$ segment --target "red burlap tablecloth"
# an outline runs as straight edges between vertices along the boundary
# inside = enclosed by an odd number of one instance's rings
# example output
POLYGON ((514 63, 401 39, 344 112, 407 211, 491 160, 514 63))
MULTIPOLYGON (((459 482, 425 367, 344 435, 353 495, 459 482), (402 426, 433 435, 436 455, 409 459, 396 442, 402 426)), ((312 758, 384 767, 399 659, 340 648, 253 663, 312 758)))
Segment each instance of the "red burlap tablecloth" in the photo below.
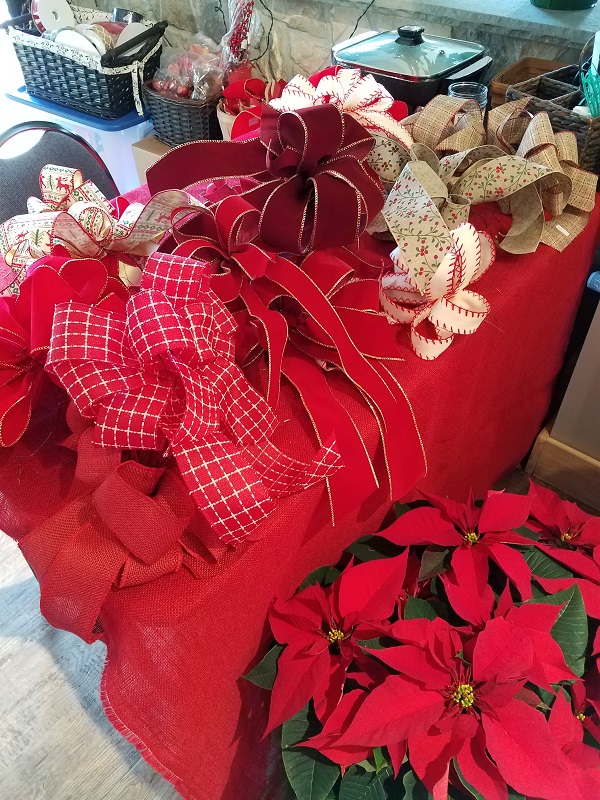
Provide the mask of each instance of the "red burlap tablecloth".
MULTIPOLYGON (((260 743, 268 695, 239 678, 256 663, 266 642, 265 620, 268 606, 275 594, 291 594, 309 570, 336 561, 342 549, 359 536, 377 529, 390 503, 382 491, 332 529, 329 523, 323 489, 318 486, 282 501, 261 530, 261 537, 244 551, 206 569, 205 577, 197 580, 184 570, 150 584, 111 593, 101 615, 109 653, 101 691, 108 715, 117 728, 140 747, 145 757, 175 784, 184 797, 199 800, 279 800, 278 791, 267 787, 268 742, 260 743)), ((474 336, 460 337, 437 361, 425 362, 416 358, 404 336, 401 355, 406 359, 392 367, 412 405, 426 451, 429 472, 419 487, 463 499, 471 486, 478 495, 515 466, 526 453, 543 423, 596 244, 600 209, 598 203, 586 230, 561 254, 542 245, 534 255, 515 257, 499 252, 497 261, 476 287, 491 303, 491 313, 474 336)), ((281 395, 279 443, 298 456, 307 455, 313 446, 312 431, 291 389, 281 395)), ((348 411, 359 421, 368 447, 373 451, 377 439, 374 418, 345 382, 331 375, 333 391, 343 393, 348 411)), ((16 538, 23 536, 25 515, 11 517, 11 499, 4 489, 0 510, 4 529, 16 538)), ((493 232, 506 223, 493 208, 478 207, 471 220, 493 232)), ((40 460, 41 476, 47 455, 31 447, 31 458, 40 460)), ((13 458, 5 457, 0 470, 16 469, 13 458)), ((251 377, 260 382, 262 365, 251 377)), ((40 480, 39 495, 48 490, 40 480)))

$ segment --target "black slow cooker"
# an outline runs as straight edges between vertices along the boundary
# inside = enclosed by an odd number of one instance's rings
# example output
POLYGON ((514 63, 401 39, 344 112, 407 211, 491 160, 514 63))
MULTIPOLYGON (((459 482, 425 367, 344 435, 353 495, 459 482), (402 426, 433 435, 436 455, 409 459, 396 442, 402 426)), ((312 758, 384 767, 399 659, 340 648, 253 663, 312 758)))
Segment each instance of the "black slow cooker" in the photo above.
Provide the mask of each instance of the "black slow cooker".
POLYGON ((412 107, 425 104, 437 94, 446 93, 449 84, 455 81, 477 81, 493 60, 484 54, 484 47, 478 44, 454 39, 425 35, 425 28, 418 26, 403 26, 394 31, 380 33, 368 32, 334 46, 332 52, 332 64, 359 69, 364 73, 370 73, 385 86, 394 98, 402 100, 412 107))

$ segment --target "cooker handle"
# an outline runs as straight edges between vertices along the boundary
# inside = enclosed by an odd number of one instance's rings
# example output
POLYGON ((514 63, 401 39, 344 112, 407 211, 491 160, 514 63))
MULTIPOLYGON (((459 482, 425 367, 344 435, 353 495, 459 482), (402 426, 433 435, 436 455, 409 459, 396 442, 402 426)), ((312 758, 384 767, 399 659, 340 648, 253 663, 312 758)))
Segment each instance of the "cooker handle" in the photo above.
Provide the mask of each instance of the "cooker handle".
POLYGON ((423 43, 424 41, 423 34, 425 30, 424 27, 420 26, 405 25, 400 27, 397 29, 398 37, 395 41, 399 44, 409 46, 415 46, 423 43))

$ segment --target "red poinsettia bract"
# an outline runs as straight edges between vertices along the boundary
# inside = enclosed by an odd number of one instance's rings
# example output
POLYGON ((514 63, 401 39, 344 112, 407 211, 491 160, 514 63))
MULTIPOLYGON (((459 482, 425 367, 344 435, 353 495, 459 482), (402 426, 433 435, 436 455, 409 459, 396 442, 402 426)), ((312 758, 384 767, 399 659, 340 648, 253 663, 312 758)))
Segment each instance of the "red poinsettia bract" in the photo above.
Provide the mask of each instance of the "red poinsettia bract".
POLYGON ((489 563, 491 559, 517 588, 524 601, 532 597, 530 568, 521 553, 509 545, 514 544, 531 545, 531 541, 512 531, 525 523, 529 515, 529 497, 489 491, 481 507, 476 507, 471 496, 466 504, 434 496, 426 496, 433 507, 419 507, 404 514, 379 535, 398 545, 435 545, 454 548, 451 560, 451 569, 444 574, 443 579, 449 601, 458 614, 473 625, 480 626, 490 618, 494 602, 494 594, 488 583, 489 563))
MULTIPOLYGON (((392 626, 392 636, 402 644, 371 653, 396 672, 354 705, 352 720, 340 724, 339 715, 326 723, 321 733, 304 743, 339 763, 345 763, 344 751, 388 745, 396 769, 403 759, 392 756, 407 746, 410 765, 435 797, 447 797, 450 764, 454 758, 465 780, 487 800, 508 800, 508 785, 529 796, 547 800, 584 799, 572 789, 573 772, 582 768, 556 740, 543 714, 534 707, 540 700, 524 684, 538 680, 536 660, 543 636, 551 640, 547 625, 556 620, 559 609, 538 606, 527 605, 529 620, 497 617, 476 634, 453 628, 442 620, 400 620, 392 626), (538 625, 539 638, 533 640, 528 629, 538 625), (535 610, 540 609, 540 624, 535 618, 535 610)), ((563 662, 549 668, 553 681, 575 677, 563 662)))
POLYGON ((530 483, 529 496, 533 521, 530 525, 540 533, 540 540, 534 544, 541 550, 573 571, 596 584, 600 584, 600 518, 586 513, 574 503, 560 499, 554 492, 538 485, 530 483))
POLYGON ((389 629, 388 619, 393 613, 405 580, 408 555, 407 551, 398 557, 373 561, 346 569, 331 586, 310 585, 287 601, 275 600, 270 612, 271 629, 278 642, 286 645, 278 659, 277 676, 272 692, 267 733, 289 719, 313 698, 317 715, 324 722, 339 705, 349 664, 369 670, 371 661, 357 643, 377 637, 389 629))

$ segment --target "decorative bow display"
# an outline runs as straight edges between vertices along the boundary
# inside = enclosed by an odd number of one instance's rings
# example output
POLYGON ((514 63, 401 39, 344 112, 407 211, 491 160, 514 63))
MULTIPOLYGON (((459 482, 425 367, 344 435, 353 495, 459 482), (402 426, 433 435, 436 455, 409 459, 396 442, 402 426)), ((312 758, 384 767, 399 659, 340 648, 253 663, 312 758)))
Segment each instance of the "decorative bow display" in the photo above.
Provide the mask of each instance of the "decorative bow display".
POLYGON ((246 141, 189 143, 172 150, 147 171, 148 185, 152 193, 172 187, 181 188, 204 181, 234 175, 244 179, 242 196, 261 212, 259 229, 260 237, 269 248, 281 252, 301 254, 311 250, 353 244, 382 206, 383 199, 377 177, 365 161, 373 146, 373 138, 356 120, 329 104, 290 112, 278 112, 269 106, 263 108, 259 138, 246 141))
POLYGON ((162 254, 149 257, 140 290, 117 312, 68 303, 56 308, 52 340, 46 367, 66 389, 83 417, 95 419, 94 441, 104 446, 126 449, 166 450, 172 452, 194 500, 219 538, 226 543, 237 543, 249 536, 274 507, 274 500, 303 489, 329 476, 342 466, 332 438, 324 444, 311 464, 302 463, 281 453, 269 439, 276 425, 275 416, 262 396, 251 387, 233 360, 233 334, 236 327, 230 314, 209 289, 210 276, 205 266, 197 261, 162 254))
POLYGON ((403 262, 398 249, 392 254, 394 270, 381 275, 381 304, 392 322, 411 324, 411 342, 416 355, 427 360, 435 359, 450 346, 456 334, 470 334, 475 332, 487 315, 489 308, 487 301, 480 295, 466 288, 477 279, 494 263, 495 253, 494 244, 488 235, 477 231, 473 226, 467 223, 460 226, 451 232, 452 248, 444 254, 424 293, 419 288, 410 271, 403 262))
POLYGON ((279 98, 271 100, 269 104, 280 111, 294 111, 313 106, 333 104, 342 112, 349 114, 368 130, 405 143, 408 150, 412 142, 411 137, 398 119, 398 109, 393 107, 399 105, 406 109, 405 104, 398 103, 384 87, 370 74, 363 76, 360 69, 349 69, 338 67, 331 67, 309 78, 297 75, 284 87, 279 98), (394 108, 396 116, 391 113, 394 108))
POLYGON ((54 311, 58 304, 70 301, 86 304, 101 309, 110 309, 123 304, 129 296, 126 288, 118 279, 109 277, 104 263, 91 259, 75 260, 59 254, 40 259, 22 284, 20 294, 0 297, 0 447, 11 446, 22 437, 29 424, 32 412, 47 379, 44 366, 50 344, 54 311))
POLYGON ((27 267, 36 260, 50 254, 56 244, 62 245, 75 258, 102 258, 108 254, 124 254, 119 274, 127 283, 131 275, 130 267, 135 265, 137 257, 146 257, 157 248, 159 240, 169 228, 174 214, 197 207, 199 203, 186 192, 173 190, 158 193, 145 205, 117 198, 114 208, 92 181, 84 181, 80 170, 48 165, 41 170, 40 179, 41 199, 31 197, 28 202, 28 214, 14 217, 0 225, 0 250, 9 269, 4 278, 2 289, 12 286, 12 291, 16 291, 24 278, 27 267))
POLYGON ((577 167, 577 139, 569 132, 553 133, 547 115, 524 116, 525 100, 507 104, 490 111, 487 132, 487 144, 482 144, 482 129, 476 113, 474 124, 463 114, 463 128, 455 130, 452 126, 463 106, 446 97, 435 98, 423 111, 409 119, 409 129, 422 140, 414 144, 410 152, 411 161, 406 165, 388 197, 383 214, 400 249, 405 263, 422 292, 441 261, 442 255, 452 247, 451 229, 467 220, 470 205, 498 200, 503 210, 512 214, 512 227, 499 243, 503 250, 514 253, 533 252, 541 241, 562 250, 583 228, 594 205, 597 177, 577 167), (431 148, 446 152, 467 142, 477 145, 470 149, 439 157, 431 148), (553 216, 546 221, 545 214, 553 216))
MULTIPOLYGON (((146 466, 131 460, 124 461, 121 451, 99 447, 92 442, 92 429, 78 423, 73 445, 77 452, 77 478, 82 489, 77 496, 21 540, 20 547, 39 581, 41 590, 40 607, 48 622, 58 628, 70 631, 90 643, 102 637, 101 610, 109 591, 146 583, 175 572, 184 566, 195 574, 211 558, 197 537, 202 534, 202 523, 186 488, 173 465, 157 468, 146 466)), ((71 408, 67 418, 71 420, 76 416, 71 408)))
POLYGON ((299 264, 267 250, 258 238, 259 212, 236 194, 223 199, 175 229, 175 254, 201 259, 211 267, 213 290, 227 303, 239 324, 235 360, 245 368, 264 352, 269 355, 265 394, 273 410, 277 407, 282 376, 299 392, 320 443, 334 435, 343 461, 353 467, 330 476, 327 481, 334 521, 376 489, 375 471, 353 418, 330 390, 322 370, 340 369, 364 396, 377 417, 388 470, 392 497, 401 497, 424 470, 422 449, 407 399, 380 361, 398 358, 396 333, 380 310, 378 282, 380 268, 388 259, 381 258, 376 268, 369 266, 358 248, 312 252, 299 264))

